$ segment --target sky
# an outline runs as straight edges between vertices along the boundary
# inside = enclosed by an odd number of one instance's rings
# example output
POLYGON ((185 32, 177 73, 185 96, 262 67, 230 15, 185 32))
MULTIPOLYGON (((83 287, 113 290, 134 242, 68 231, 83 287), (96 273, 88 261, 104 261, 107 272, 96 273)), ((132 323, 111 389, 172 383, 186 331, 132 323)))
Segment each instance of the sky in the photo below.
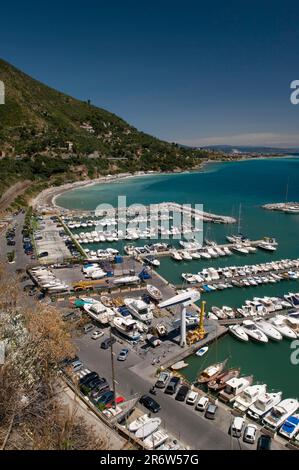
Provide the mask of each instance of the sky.
POLYGON ((17 1, 0 3, 0 57, 6 60, 35 78, 53 87, 80 99, 90 99, 93 104, 113 112, 141 130, 166 140, 194 146, 222 144, 240 145, 299 146, 299 106, 290 103, 290 83, 299 78, 299 2, 268 0, 215 0, 211 2, 197 0, 153 0, 149 1, 124 0, 104 1, 100 0, 17 1))

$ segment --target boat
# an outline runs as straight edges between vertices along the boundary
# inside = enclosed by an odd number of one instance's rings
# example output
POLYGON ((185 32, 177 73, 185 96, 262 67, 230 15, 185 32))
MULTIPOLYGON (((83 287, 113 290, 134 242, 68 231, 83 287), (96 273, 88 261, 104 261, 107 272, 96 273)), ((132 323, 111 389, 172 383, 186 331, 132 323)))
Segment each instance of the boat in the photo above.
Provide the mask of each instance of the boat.
POLYGON ((236 244, 238 243, 234 244, 230 247, 231 249, 232 250, 238 253, 239 254, 245 255, 249 253, 248 249, 244 246, 241 244, 236 244))
POLYGON ((192 259, 201 259, 202 257, 200 253, 196 251, 195 252, 191 252, 190 254, 192 257, 192 259))
POLYGON ((192 257, 188 251, 181 251, 180 254, 183 260, 192 260, 192 257))
POLYGON ((286 316, 285 318, 283 315, 277 315, 277 316, 269 320, 274 326, 285 338, 290 339, 296 339, 297 337, 296 333, 285 323, 286 316))
POLYGON ((158 429, 161 424, 161 419, 159 418, 152 418, 140 426, 137 430, 135 434, 136 438, 143 439, 144 439, 148 436, 153 433, 158 429))
POLYGON ((130 318, 126 317, 127 318, 119 317, 114 317, 112 321, 112 326, 123 336, 130 341, 136 342, 140 340, 140 334, 137 325, 136 321, 130 318))
POLYGON ((271 429, 269 430, 275 431, 294 413, 295 413, 298 407, 298 400, 293 398, 283 400, 274 407, 273 407, 271 411, 266 414, 263 420, 264 427, 271 429))
POLYGON ((124 298, 124 303, 127 308, 132 315, 139 320, 140 320, 146 323, 150 323, 153 318, 153 314, 148 304, 146 304, 143 300, 139 299, 131 298, 124 298))
POLYGON ((244 330, 241 325, 235 324, 237 325, 232 325, 228 327, 229 331, 233 336, 242 341, 248 342, 249 340, 249 338, 247 334, 244 330))
POLYGON ((155 267, 161 266, 160 265, 160 261, 152 255, 149 255, 145 257, 144 260, 146 263, 151 265, 155 267))
POLYGON ((282 334, 270 323, 264 320, 259 320, 256 324, 258 328, 260 328, 266 335, 269 339, 276 341, 281 341, 282 339, 282 334))
POLYGON ((293 415, 292 415, 286 420, 282 426, 279 431, 279 434, 289 439, 291 439, 296 435, 299 430, 299 414, 295 414, 293 415))
POLYGON ((203 384, 215 379, 220 375, 224 368, 227 362, 227 358, 225 361, 213 364, 202 371, 198 377, 197 381, 199 384, 203 384))
POLYGON ((196 351, 195 355, 199 357, 201 357, 208 351, 209 347, 207 346, 205 347, 200 348, 198 351, 196 351))
POLYGON ((164 323, 160 322, 161 323, 156 324, 156 329, 159 337, 163 337, 167 335, 168 332, 167 329, 166 325, 164 323))
POLYGON ((215 379, 208 382, 208 388, 214 391, 219 391, 223 389, 226 385, 227 381, 235 377, 239 377, 240 373, 240 369, 238 368, 233 368, 235 369, 230 369, 223 372, 215 379))
POLYGON ((247 387, 251 385, 253 381, 253 377, 251 374, 250 376, 240 377, 234 377, 226 382, 224 389, 220 392, 219 397, 220 400, 226 403, 234 401, 237 396, 247 387))
POLYGON ((280 402, 282 397, 282 392, 270 393, 266 392, 259 396, 258 400, 251 405, 247 411, 247 413, 252 419, 257 420, 261 419, 264 415, 280 402))
POLYGON ((156 287, 148 283, 146 288, 149 295, 153 300, 158 301, 162 300, 162 296, 163 298, 161 291, 156 287))
POLYGON ((171 368, 173 370, 180 370, 187 367, 188 365, 188 363, 187 363, 182 360, 183 361, 180 361, 172 365, 171 368))
POLYGON ((140 283, 140 278, 137 276, 126 276, 118 278, 117 278, 113 280, 113 284, 116 285, 123 285, 136 284, 140 283))
POLYGON ((236 409, 241 412, 245 412, 259 397, 260 396, 266 392, 267 385, 265 384, 261 384, 263 385, 252 385, 245 388, 241 394, 237 396, 234 402, 233 407, 235 409, 236 409))
POLYGON ((262 343, 266 343, 268 342, 268 338, 263 331, 260 330, 252 320, 245 320, 242 324, 242 326, 246 334, 252 339, 258 342, 262 343))
POLYGON ((259 248, 264 250, 265 251, 275 252, 277 248, 277 247, 271 244, 272 243, 268 243, 264 241, 262 242, 261 242, 256 246, 259 248))
POLYGON ((93 319, 99 322, 104 325, 108 324, 113 318, 116 314, 114 310, 105 306, 100 302, 94 302, 96 303, 88 304, 84 303, 83 307, 84 311, 93 319))
POLYGON ((296 336, 299 336, 299 320, 297 318, 293 317, 286 317, 285 322, 287 326, 288 326, 295 332, 296 336))
POLYGON ((142 426, 148 422, 152 420, 151 419, 148 415, 149 414, 145 414, 143 415, 142 415, 133 421, 128 425, 128 430, 131 432, 135 432, 142 426))
POLYGON ((145 449, 152 450, 164 444, 167 440, 169 436, 168 435, 164 430, 158 430, 149 436, 143 441, 143 445, 145 449))
POLYGON ((171 251, 170 250, 170 254, 171 258, 175 260, 176 261, 182 261, 182 257, 179 252, 178 252, 175 250, 171 251))

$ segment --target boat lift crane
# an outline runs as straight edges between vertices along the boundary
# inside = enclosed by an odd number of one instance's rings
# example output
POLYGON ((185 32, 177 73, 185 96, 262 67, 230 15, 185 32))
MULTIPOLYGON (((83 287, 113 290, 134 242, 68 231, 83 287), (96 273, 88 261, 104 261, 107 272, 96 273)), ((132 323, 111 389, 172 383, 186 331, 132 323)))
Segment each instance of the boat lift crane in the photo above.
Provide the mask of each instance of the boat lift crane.
POLYGON ((186 346, 186 307, 190 306, 193 303, 200 299, 201 295, 200 292, 194 289, 189 289, 189 290, 180 294, 176 295, 172 297, 167 300, 160 302, 158 305, 159 308, 163 308, 172 307, 178 305, 182 305, 181 316, 181 324, 180 331, 181 335, 180 344, 181 348, 186 346))

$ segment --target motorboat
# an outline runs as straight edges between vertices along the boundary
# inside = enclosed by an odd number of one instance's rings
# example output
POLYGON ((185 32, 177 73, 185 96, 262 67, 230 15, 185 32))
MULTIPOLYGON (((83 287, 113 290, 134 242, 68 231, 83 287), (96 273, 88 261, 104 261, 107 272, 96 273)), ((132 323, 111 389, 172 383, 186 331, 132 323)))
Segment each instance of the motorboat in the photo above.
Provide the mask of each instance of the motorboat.
POLYGON ((240 377, 234 377, 228 380, 225 384, 225 385, 224 389, 220 392, 219 397, 220 400, 226 403, 234 401, 239 394, 243 392, 244 389, 252 384, 253 380, 253 376, 251 374, 250 376, 240 377))
POLYGON ((223 310, 215 306, 212 306, 211 310, 213 314, 215 314, 216 315, 218 319, 225 319, 227 318, 226 314, 222 311, 223 310))
POLYGON ((175 370, 180 370, 187 367, 189 364, 182 360, 178 362, 173 364, 171 367, 171 369, 177 371, 175 370))
POLYGON ((111 326, 112 326, 119 332, 121 336, 125 337, 126 339, 130 341, 137 342, 140 340, 140 333, 138 329, 136 321, 130 318, 126 317, 127 318, 121 317, 114 317, 112 320, 111 326))
POLYGON ((225 366, 227 362, 227 358, 225 361, 213 364, 202 371, 198 377, 197 381, 199 384, 203 384, 215 379, 219 376, 224 369, 225 366))
POLYGON ((247 248, 241 244, 233 244, 231 247, 232 250, 239 254, 245 255, 249 253, 249 252, 247 248))
POLYGON ((226 385, 227 381, 235 377, 239 377, 240 373, 240 369, 239 368, 235 368, 233 369, 229 369, 223 372, 215 379, 208 382, 208 388, 214 391, 219 391, 223 389, 226 385))
POLYGON ((252 419, 258 420, 260 419, 275 406, 281 401, 282 397, 282 392, 271 393, 265 392, 248 408, 247 413, 252 419))
POLYGON ((173 250, 169 252, 171 253, 170 254, 171 258, 175 260, 176 261, 182 261, 182 257, 180 253, 178 251, 174 250, 173 250))
POLYGON ((137 276, 131 275, 133 276, 126 276, 114 279, 113 282, 114 285, 125 285, 136 284, 140 283, 140 278, 137 276))
POLYGON ((146 323, 150 323, 153 318, 153 314, 152 311, 147 303, 140 299, 130 298, 124 298, 124 303, 127 308, 132 315, 139 320, 140 320, 146 323))
POLYGON ((286 438, 291 439, 296 435, 299 430, 299 414, 296 414, 292 415, 284 422, 279 431, 279 434, 286 438))
POLYGON ((160 261, 152 255, 149 255, 145 257, 144 260, 146 263, 151 265, 155 267, 161 266, 160 265, 160 261))
POLYGON ((94 303, 85 303, 83 306, 84 311, 93 319, 99 322, 104 325, 106 325, 110 323, 110 322, 116 314, 114 310, 110 308, 105 306, 100 302, 96 302, 94 303))
POLYGON ((196 351, 195 355, 199 357, 201 357, 208 352, 209 347, 207 346, 205 347, 200 348, 198 351, 196 351))
POLYGON ((192 257, 188 251, 184 250, 185 251, 181 251, 180 254, 183 260, 188 260, 186 261, 192 260, 192 257))
POLYGON ((167 440, 169 436, 168 435, 164 430, 157 430, 157 431, 150 435, 143 441, 143 445, 145 449, 150 450, 156 449, 158 447, 164 444, 167 440))
POLYGON ((140 426, 137 430, 135 434, 136 438, 143 439, 155 432, 159 427, 161 424, 161 419, 159 418, 152 418, 140 426))
POLYGON ((296 336, 299 336, 299 319, 295 318, 296 317, 291 317, 287 316, 285 320, 286 325, 288 326, 295 332, 296 336))
POLYGON ((274 252, 278 249, 277 248, 274 244, 266 242, 267 241, 262 241, 256 246, 259 248, 265 251, 274 252))
POLYGON ((148 283, 146 288, 149 295, 153 300, 158 301, 162 300, 163 297, 161 291, 156 287, 148 283))
POLYGON ((266 343, 268 342, 268 338, 262 330, 260 330, 252 320, 244 320, 242 324, 242 326, 245 332, 252 339, 258 342, 262 343, 266 343))
POLYGON ((296 339, 297 337, 295 331, 286 324, 286 317, 282 315, 277 315, 277 316, 269 320, 274 326, 285 338, 292 339, 296 339))
POLYGON ((249 338, 247 334, 244 330, 241 325, 235 324, 237 325, 232 325, 228 327, 229 331, 233 336, 242 341, 247 342, 249 341, 249 338))
POLYGON ((192 257, 192 259, 201 259, 202 257, 202 256, 199 252, 195 251, 196 252, 191 252, 190 254, 192 257))
POLYGON ((283 337, 281 333, 270 323, 264 320, 258 320, 256 324, 258 328, 260 328, 263 333, 265 333, 268 338, 275 341, 281 341, 283 337))
POLYGON ((233 407, 235 409, 236 409, 241 412, 245 412, 262 394, 266 393, 267 384, 263 384, 261 385, 252 385, 245 388, 241 394, 237 396, 234 402, 233 407))
POLYGON ((101 279, 107 276, 107 272, 105 272, 105 271, 101 269, 96 269, 98 270, 94 270, 91 274, 90 277, 93 279, 101 279))
POLYGON ((152 420, 151 419, 148 415, 149 414, 145 414, 143 415, 142 415, 133 421, 128 425, 128 430, 131 432, 135 432, 141 427, 148 422, 152 420))
POLYGON ((284 399, 269 411, 265 416, 263 420, 263 423, 265 427, 275 432, 292 414, 296 412, 299 404, 297 399, 291 398, 289 399, 284 399))

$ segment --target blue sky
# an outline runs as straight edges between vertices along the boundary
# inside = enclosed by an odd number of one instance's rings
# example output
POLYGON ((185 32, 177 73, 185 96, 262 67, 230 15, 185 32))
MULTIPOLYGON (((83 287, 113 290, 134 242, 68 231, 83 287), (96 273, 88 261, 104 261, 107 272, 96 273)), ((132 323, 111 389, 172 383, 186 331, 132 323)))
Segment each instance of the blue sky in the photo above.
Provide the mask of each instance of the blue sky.
POLYGON ((248 145, 299 145, 299 107, 290 103, 290 82, 299 78, 299 30, 298 23, 299 3, 294 1, 259 0, 217 1, 210 2, 166 0, 138 1, 132 0, 107 2, 101 0, 37 2, 33 0, 1 3, 0 56, 36 78, 58 89, 81 99, 91 99, 92 103, 118 114, 139 129, 167 140, 193 145, 219 144, 248 145))

